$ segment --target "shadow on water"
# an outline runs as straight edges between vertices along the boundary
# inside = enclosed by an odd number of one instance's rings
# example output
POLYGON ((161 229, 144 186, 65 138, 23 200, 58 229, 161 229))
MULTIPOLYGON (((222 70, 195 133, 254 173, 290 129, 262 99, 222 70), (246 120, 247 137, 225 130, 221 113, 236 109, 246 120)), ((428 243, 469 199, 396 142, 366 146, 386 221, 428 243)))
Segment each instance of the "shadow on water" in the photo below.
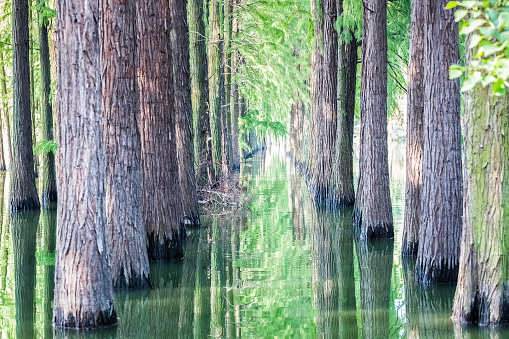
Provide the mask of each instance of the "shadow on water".
MULTIPOLYGON (((0 330, 2 338, 75 338, 92 339, 127 338, 333 338, 487 338, 494 339, 509 338, 509 333, 453 326, 450 317, 454 288, 446 287, 422 289, 414 283, 414 263, 402 262, 399 254, 404 198, 404 164, 399 153, 394 152, 391 168, 391 184, 397 237, 395 241, 359 242, 353 233, 351 209, 334 215, 316 211, 304 182, 296 173, 282 148, 270 147, 266 151, 258 153, 243 166, 241 177, 247 183, 254 198, 249 204, 249 212, 227 219, 203 218, 203 228, 188 231, 184 260, 150 265, 153 289, 141 291, 123 291, 116 294, 118 326, 99 331, 83 333, 66 333, 52 329, 52 309, 56 237, 56 212, 54 208, 40 213, 22 214, 9 218, 7 213, 2 213, 0 240, 0 330)), ((0 204, 5 212, 9 194, 9 179, 0 175, 0 204)))

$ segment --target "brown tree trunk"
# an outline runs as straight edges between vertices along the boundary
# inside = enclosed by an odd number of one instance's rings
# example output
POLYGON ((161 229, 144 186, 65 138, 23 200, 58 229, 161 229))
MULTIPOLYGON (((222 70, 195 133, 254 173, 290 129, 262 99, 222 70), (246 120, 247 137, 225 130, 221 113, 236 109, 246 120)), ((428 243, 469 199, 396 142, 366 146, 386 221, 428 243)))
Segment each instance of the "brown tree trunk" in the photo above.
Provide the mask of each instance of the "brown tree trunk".
POLYGON ((164 260, 183 257, 182 240, 185 235, 181 222, 183 216, 178 170, 173 89, 172 62, 169 31, 161 28, 170 26, 169 2, 160 0, 153 1, 141 0, 137 3, 138 47, 138 83, 140 95, 140 116, 139 125, 142 145, 143 191, 143 219, 148 236, 148 251, 150 260, 164 260))
MULTIPOLYGON (((338 70, 338 122, 337 135, 335 149, 335 158, 333 170, 333 188, 336 198, 337 206, 354 206, 355 198, 353 167, 353 143, 357 73, 357 67, 358 45, 352 32, 345 33, 350 35, 351 41, 345 44, 340 44, 338 48, 338 70)), ((342 15, 342 10, 338 9, 338 15, 342 15)))
POLYGON ((426 0, 423 5, 426 9, 425 18, 426 24, 424 46, 424 81, 425 85, 423 122, 424 138, 420 223, 416 276, 418 282, 426 284, 451 283, 456 282, 459 262, 462 221, 462 200, 463 196, 460 121, 460 79, 449 80, 449 67, 460 59, 458 43, 459 38, 458 27, 454 19, 454 11, 445 9, 447 0, 434 1, 426 0))
POLYGON ((54 326, 62 328, 87 329, 114 325, 117 321, 111 277, 110 255, 107 239, 104 176, 105 169, 104 158, 101 108, 102 94, 101 88, 100 45, 99 2, 85 0, 78 6, 75 0, 58 0, 57 4, 58 32, 58 45, 59 93, 74 93, 61 96, 59 102, 58 127, 59 163, 57 181, 60 198, 58 202, 58 242, 55 272, 55 292, 53 318, 54 326))
POLYGON ((137 83, 136 8, 136 2, 132 0, 108 0, 102 2, 101 20, 102 50, 101 60, 102 74, 102 103, 104 150, 106 168, 105 177, 107 229, 108 244, 110 248, 112 268, 112 280, 114 288, 142 288, 149 287, 149 266, 147 248, 147 237, 143 222, 142 200, 143 192, 141 157, 141 142, 137 124, 139 117, 139 95, 137 83))
POLYGON ((2 124, 2 140, 4 156, 4 159, 7 171, 11 171, 12 167, 12 152, 11 133, 9 118, 9 112, 7 97, 7 85, 5 67, 4 62, 3 51, 0 51, 0 80, 2 99, 2 103, 1 117, 0 117, 2 124))
MULTIPOLYGON (((50 99, 51 93, 51 67, 49 50, 48 31, 48 26, 49 22, 45 21, 39 10, 38 12, 39 28, 39 50, 40 56, 42 104, 41 115, 41 137, 42 141, 53 141, 53 113, 52 104, 50 99)), ((56 173, 55 164, 55 156, 52 152, 41 154, 42 166, 42 180, 40 184, 42 206, 46 208, 53 202, 57 201, 56 173)), ((41 6, 41 0, 36 0, 37 5, 41 6)))
MULTIPOLYGON (((313 153, 313 162, 311 168, 311 179, 309 186, 317 207, 327 209, 335 209, 338 205, 333 182, 333 171, 337 130, 337 117, 338 55, 338 34, 334 26, 337 20, 337 5, 336 0, 325 0, 316 2, 315 19, 315 73, 314 84, 315 94, 312 100, 316 100, 316 110, 312 112, 315 123, 315 133, 311 136, 315 139, 313 153)), ((343 6, 341 0, 339 5, 343 6)))
POLYGON ((420 204, 420 200, 422 181, 422 159, 424 143, 423 136, 424 86, 424 43, 425 9, 421 2, 413 0, 412 5, 410 48, 410 59, 408 69, 408 88, 407 97, 408 101, 407 110, 406 167, 406 183, 404 227, 402 245, 402 256, 416 256, 418 248, 420 204))
POLYGON ((198 185, 212 185, 216 182, 216 178, 212 154, 212 144, 208 103, 209 96, 208 79, 208 63, 206 49, 205 24, 203 20, 203 14, 205 6, 203 0, 189 0, 188 7, 190 50, 190 65, 193 113, 196 135, 195 144, 196 162, 197 166, 196 173, 198 185))
POLYGON ((463 233, 461 243, 458 283, 453 308, 453 318, 460 322, 495 327, 509 324, 509 261, 507 257, 509 250, 509 228, 507 218, 507 210, 509 194, 508 176, 509 172, 509 141, 507 137, 509 130, 509 121, 507 113, 509 109, 509 98, 505 97, 495 97, 490 86, 484 87, 479 86, 467 94, 465 102, 464 129, 464 140, 465 160, 463 233))
POLYGON ((10 211, 36 209, 40 207, 35 181, 34 162, 32 138, 32 124, 30 94, 31 92, 30 83, 29 39, 28 16, 29 9, 27 1, 19 0, 14 0, 12 9, 13 17, 12 29, 13 51, 13 114, 12 169, 13 173, 11 177, 12 182, 11 186, 10 211))
POLYGON ((173 81, 175 101, 176 130, 178 163, 181 193, 182 208, 184 213, 184 221, 187 226, 200 226, 200 217, 199 217, 196 181, 194 161, 193 126, 193 115, 191 96, 191 88, 189 52, 189 31, 187 23, 186 4, 187 1, 179 0, 170 0, 170 7, 172 26, 173 30, 171 40, 173 67, 173 81))
POLYGON ((212 139, 212 152, 215 170, 218 177, 222 172, 223 168, 223 160, 222 156, 223 152, 222 109, 221 110, 222 101, 221 99, 224 82, 222 82, 223 74, 221 65, 223 49, 223 43, 221 39, 220 22, 220 7, 219 0, 209 0, 209 35, 208 58, 209 99, 211 133, 212 139))
POLYGON ((359 159, 359 179, 355 205, 354 222, 361 230, 361 237, 365 239, 394 237, 393 219, 390 192, 390 183, 388 163, 387 124, 387 11, 385 0, 363 0, 364 12, 362 46, 361 106, 360 154, 359 159))
MULTIPOLYGON (((238 84, 235 80, 232 84, 231 95, 230 107, 231 123, 231 131, 232 153, 232 170, 240 170, 240 161, 239 138, 239 114, 240 110, 238 102, 239 102, 239 88, 238 84)), ((236 74, 238 67, 239 56, 237 50, 235 50, 232 55, 232 79, 236 74)))
POLYGON ((221 119, 223 135, 222 168, 226 169, 225 173, 229 173, 233 167, 233 155, 232 136, 230 108, 230 104, 232 88, 231 80, 232 78, 232 54, 231 50, 232 28, 232 9, 233 7, 232 0, 223 0, 223 40, 222 71, 223 74, 222 79, 223 83, 221 112, 221 119))

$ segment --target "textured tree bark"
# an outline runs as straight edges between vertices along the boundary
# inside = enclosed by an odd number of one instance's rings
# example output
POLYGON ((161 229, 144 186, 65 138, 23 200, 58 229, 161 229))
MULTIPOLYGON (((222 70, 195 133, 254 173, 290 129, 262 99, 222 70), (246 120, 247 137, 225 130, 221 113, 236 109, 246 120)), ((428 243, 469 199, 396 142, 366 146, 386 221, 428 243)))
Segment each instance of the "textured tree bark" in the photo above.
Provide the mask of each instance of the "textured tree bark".
POLYGON ((35 316, 35 296, 36 274, 36 235, 40 211, 33 211, 31 212, 24 212, 15 214, 10 217, 10 222, 13 245, 14 259, 15 293, 16 325, 16 338, 35 338, 35 332, 34 324, 35 316))
POLYGON ((2 97, 2 109, 0 118, 2 123, 2 140, 4 156, 4 159, 7 171, 11 171, 12 167, 12 152, 11 133, 9 118, 8 114, 7 87, 6 75, 4 63, 3 51, 0 51, 0 81, 2 97))
POLYGON ((135 0, 108 0, 102 2, 101 18, 102 50, 101 60, 102 74, 102 105, 105 170, 107 237, 111 255, 112 271, 111 277, 114 288, 145 288, 150 286, 149 277, 150 272, 147 249, 147 237, 143 222, 142 200, 143 192, 143 180, 141 161, 141 142, 137 124, 139 119, 139 95, 137 83, 136 4, 135 0))
MULTIPOLYGON (((231 123, 232 159, 232 170, 240 170, 240 161, 239 138, 239 114, 240 110, 239 105, 239 87, 237 83, 233 82, 232 84, 230 106, 231 123)), ((232 57, 232 79, 236 73, 238 68, 239 56, 238 51, 234 50, 232 57)))
POLYGON ((172 49, 174 98, 175 111, 178 165, 181 193, 181 200, 185 224, 189 226, 200 226, 195 170, 194 164, 193 123, 193 112, 192 108, 189 51, 189 31, 187 23, 186 5, 186 1, 178 0, 170 0, 170 8, 172 27, 171 45, 172 49))
POLYGON ((223 3, 223 46, 224 50, 222 56, 222 71, 223 91, 221 109, 222 137, 223 138, 222 161, 223 172, 228 173, 232 170, 233 166, 232 128, 230 111, 229 107, 231 99, 232 86, 231 82, 232 76, 232 54, 231 50, 232 28, 232 6, 233 8, 232 0, 224 0, 223 3))
MULTIPOLYGON (((231 123, 231 137, 232 151, 231 166, 232 170, 239 170, 240 168, 239 132, 239 111, 240 113, 239 104, 239 86, 235 77, 240 63, 240 52, 234 48, 230 54, 231 58, 231 72, 230 81, 232 82, 231 87, 231 95, 229 111, 231 123)), ((232 39, 238 34, 239 30, 238 10, 240 2, 240 0, 233 0, 232 9, 232 39)))
MULTIPOLYGON (((52 141, 54 137, 53 134, 53 113, 52 104, 50 99, 51 91, 51 67, 49 50, 48 31, 48 22, 44 22, 40 12, 38 12, 39 30, 39 47, 40 59, 42 94, 41 121, 41 141, 52 141)), ((55 156, 52 152, 41 154, 42 166, 42 181, 40 182, 41 202, 43 208, 48 208, 51 202, 57 201, 56 173, 55 164, 55 156)), ((36 0, 37 5, 40 5, 41 0, 36 0)))
POLYGON ((394 246, 392 240, 381 240, 378 242, 367 242, 356 240, 356 249, 359 266, 362 332, 362 338, 389 338, 390 330, 389 313, 391 282, 394 246))
POLYGON ((210 119, 212 142, 212 153, 215 171, 218 176, 222 173, 223 169, 222 153, 223 147, 222 119, 221 99, 222 81, 223 77, 221 64, 223 49, 223 43, 221 39, 220 24, 220 7, 219 0, 209 0, 209 33, 208 56, 209 101, 210 119))
MULTIPOLYGON (((351 42, 344 44, 339 44, 338 49, 338 120, 337 135, 335 149, 335 156, 332 181, 338 207, 353 206, 355 201, 355 194, 353 178, 353 139, 354 129, 355 107, 357 72, 357 64, 358 46, 352 32, 345 33, 350 34, 351 42)), ((338 16, 342 14, 342 10, 338 9, 338 16)))
POLYGON ((58 202, 57 254, 55 272, 55 290, 53 320, 54 326, 59 328, 88 329, 114 325, 117 321, 111 277, 110 255, 107 241, 104 175, 105 171, 101 108, 102 95, 101 84, 100 49, 99 2, 84 0, 79 4, 73 0, 59 0, 57 4, 58 32, 58 45, 59 93, 70 93, 74 94, 61 96, 59 102, 58 127, 59 163, 57 181, 60 198, 58 202))
POLYGON ((163 30, 162 27, 171 27, 170 22, 169 2, 160 0, 155 1, 143 0, 137 2, 138 50, 138 83, 140 95, 140 118, 139 125, 142 145, 143 191, 143 219, 148 236, 148 244, 149 260, 165 260, 183 257, 182 241, 185 235, 181 222, 183 215, 178 170, 176 135, 175 130, 175 119, 172 63, 169 30, 163 30))
POLYGON ((30 95, 31 91, 30 86, 29 36, 28 19, 28 14, 29 10, 27 1, 19 0, 14 0, 12 11, 13 15, 12 30, 13 52, 13 114, 12 118, 13 126, 12 155, 12 165, 10 209, 11 212, 21 210, 36 209, 40 207, 39 198, 37 194, 35 179, 32 137, 32 124, 30 95))
POLYGON ((407 119, 406 160, 406 179, 405 212, 402 246, 402 256, 417 256, 418 247, 419 229, 420 200, 422 183, 422 159, 424 143, 423 136, 424 89, 424 46, 425 8, 420 2, 413 0, 412 3, 411 26, 410 49, 410 59, 408 68, 407 119))
POLYGON ((463 233, 461 243, 461 251, 458 282, 453 309, 453 318, 460 322, 496 327, 509 324, 509 261, 507 257, 509 240, 509 228, 507 220, 509 189, 507 176, 509 171, 509 141, 506 136, 509 131, 509 120, 507 114, 509 107, 508 97, 494 97, 490 85, 484 88, 479 85, 472 93, 468 93, 465 101, 464 130, 464 140, 465 160, 463 233))
POLYGON ((313 161, 311 168, 311 179, 309 186, 317 207, 334 210, 338 205, 333 179, 333 169, 335 157, 335 149, 337 133, 337 112, 338 64, 338 34, 334 26, 337 19, 337 5, 336 0, 325 0, 316 2, 315 19, 315 55, 315 81, 314 85, 315 93, 313 100, 316 100, 316 110, 312 112, 315 123, 314 137, 313 161))
POLYGON ((386 0, 363 0, 364 11, 362 46, 361 107, 360 151, 359 162, 359 177, 354 214, 354 224, 361 229, 361 237, 365 239, 394 237, 393 219, 390 192, 390 183, 388 163, 387 124, 387 22, 386 0))
POLYGON ((188 0, 188 9, 190 48, 191 93, 192 97, 193 115, 196 133, 195 137, 196 175, 198 185, 212 185, 216 182, 216 178, 212 154, 212 147, 209 111, 207 102, 209 97, 208 88, 208 63, 206 49, 205 24, 203 20, 204 16, 204 0, 188 0))
MULTIPOLYGON (((6 165, 4 152, 3 147, 3 137, 2 135, 4 131, 3 132, 2 122, 0 118, 0 171, 5 171, 7 170, 6 165)), ((0 105, 0 116, 2 113, 2 108, 0 105)))
POLYGON ((449 66, 459 61, 458 27, 454 19, 454 11, 445 9, 447 0, 434 1, 426 0, 423 4, 426 10, 425 17, 426 22, 424 48, 424 81, 425 85, 423 122, 424 138, 420 223, 416 276, 417 281, 424 284, 454 283, 457 277, 459 259, 462 221, 462 195, 463 197, 460 121, 460 79, 449 80, 449 66))

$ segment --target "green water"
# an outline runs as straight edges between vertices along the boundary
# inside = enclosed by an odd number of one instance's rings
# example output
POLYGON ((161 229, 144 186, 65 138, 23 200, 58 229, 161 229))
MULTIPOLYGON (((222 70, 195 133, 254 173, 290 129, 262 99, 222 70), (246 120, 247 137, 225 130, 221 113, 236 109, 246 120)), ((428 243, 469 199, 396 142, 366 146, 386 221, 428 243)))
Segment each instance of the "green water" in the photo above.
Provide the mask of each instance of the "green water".
MULTIPOLYGON (((56 211, 28 214, 9 220, 3 212, 0 242, 0 324, 1 338, 155 338, 449 338, 509 338, 509 333, 454 327, 450 319, 454 287, 421 289, 413 284, 413 263, 403 263, 399 257, 403 219, 404 195, 404 147, 397 145, 390 148, 392 197, 397 232, 395 242, 382 241, 367 245, 355 242, 351 224, 351 210, 334 216, 315 212, 303 181, 295 172, 283 149, 275 147, 257 155, 242 167, 241 180, 248 183, 248 192, 253 198, 249 206, 251 212, 206 219, 202 229, 189 231, 185 247, 185 260, 151 265, 151 278, 154 288, 148 291, 120 292, 116 294, 116 305, 119 318, 118 326, 100 332, 76 334, 55 331, 51 328, 54 264, 56 211)), ((5 177, 0 177, 0 187, 4 187, 4 194, 0 194, 0 203, 4 212, 8 194, 5 177)))

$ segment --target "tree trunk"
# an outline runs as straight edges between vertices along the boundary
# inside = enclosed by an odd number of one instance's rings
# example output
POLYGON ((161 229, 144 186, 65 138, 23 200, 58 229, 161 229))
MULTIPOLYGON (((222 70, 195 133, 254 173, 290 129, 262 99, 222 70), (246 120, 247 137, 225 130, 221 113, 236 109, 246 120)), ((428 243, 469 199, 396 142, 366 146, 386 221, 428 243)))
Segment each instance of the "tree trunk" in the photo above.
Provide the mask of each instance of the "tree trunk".
POLYGON ((117 322, 112 285, 109 247, 107 242, 104 176, 105 171, 101 109, 101 75, 100 58, 99 3, 95 1, 85 1, 78 7, 76 1, 60 0, 57 3, 57 15, 59 24, 58 37, 58 45, 59 93, 72 93, 74 94, 61 96, 59 102, 58 127, 59 163, 57 181, 60 198, 58 202, 58 242, 55 272, 55 292, 53 318, 54 326, 62 328, 87 329, 113 325, 117 322))
POLYGON ((219 0, 209 0, 209 35, 208 58, 209 97, 210 121, 212 141, 212 153, 215 171, 218 176, 222 173, 222 124, 221 119, 222 115, 221 104, 222 104, 221 97, 221 80, 223 77, 221 66, 223 48, 223 44, 221 40, 220 23, 220 8, 219 0))
POLYGON ((2 100, 1 120, 2 130, 2 140, 4 156, 4 159, 7 171, 11 171, 12 167, 12 147, 10 129, 8 101, 7 100, 7 85, 5 67, 4 62, 3 51, 0 51, 0 77, 2 100))
MULTIPOLYGON (((53 306, 54 291, 55 285, 54 281, 55 273, 55 268, 54 264, 49 263, 44 266, 44 293, 43 306, 44 332, 44 338, 51 338, 53 335, 52 319, 53 313, 52 304, 53 306)), ((45 253, 54 254, 56 249, 56 238, 57 216, 57 210, 53 209, 45 209, 41 214, 40 218, 43 237, 42 247, 45 253)))
POLYGON ((315 64, 315 94, 313 100, 317 101, 317 109, 312 113, 315 123, 314 137, 313 161, 311 169, 311 180, 309 186, 317 207, 333 210, 339 206, 334 186, 333 169, 335 157, 335 148, 337 133, 337 111, 338 63, 338 34, 334 26, 337 20, 337 5, 342 7, 342 0, 337 4, 335 0, 325 0, 316 2, 315 19, 315 51, 316 55, 315 64))
POLYGON ((208 63, 206 49, 205 26, 203 19, 204 5, 203 0, 189 0, 188 9, 190 48, 191 97, 192 95, 193 115, 196 134, 195 143, 196 167, 197 185, 203 185, 207 184, 210 186, 216 182, 216 178, 213 161, 209 111, 207 107, 207 102, 209 97, 208 90, 208 63))
POLYGON ((176 136, 177 140, 177 150, 181 195, 181 200, 185 224, 189 226, 200 226, 195 170, 194 164, 193 123, 193 115, 191 96, 191 81, 189 72, 190 68, 189 55, 189 31, 187 23, 186 4, 187 1, 179 0, 170 0, 170 8, 173 33, 171 39, 173 67, 173 82, 175 97, 176 136))
POLYGON ((418 282, 426 284, 452 283, 456 281, 459 261, 462 220, 462 171, 460 121, 460 79, 449 80, 449 67, 460 59, 458 44, 458 27, 454 19, 454 11, 445 9, 447 0, 433 1, 427 0, 423 5, 426 9, 425 22, 429 23, 425 29, 424 56, 424 81, 425 85, 423 122, 424 138, 420 223, 416 278, 418 282))
MULTIPOLYGON (((39 45, 40 59, 42 92, 41 127, 41 137, 42 141, 51 141, 54 139, 53 132, 53 113, 51 99, 51 69, 48 36, 48 22, 43 20, 38 10, 39 30, 39 45)), ((40 184, 42 206, 46 208, 53 202, 57 201, 56 173, 55 166, 55 155, 51 152, 42 154, 42 180, 40 184)), ((35 0, 38 6, 41 4, 41 0, 35 0)))
MULTIPOLYGON (((351 41, 347 43, 339 45, 338 60, 338 92, 337 96, 338 102, 338 120, 337 135, 335 149, 335 158, 333 170, 333 189, 335 193, 338 206, 354 206, 355 198, 353 167, 353 142, 355 111, 355 105, 357 74, 357 67, 358 45, 352 32, 348 31, 351 41)), ((342 9, 338 9, 338 16, 342 14, 342 9)))
POLYGON ((230 106, 232 87, 231 81, 232 79, 232 59, 231 44, 233 29, 232 23, 233 13, 232 9, 233 7, 232 0, 223 0, 223 29, 224 51, 222 56, 223 80, 224 95, 222 97, 222 113, 223 147, 223 168, 226 168, 226 173, 229 173, 233 167, 233 156, 232 133, 232 126, 230 110, 230 106))
POLYGON ((465 186, 463 228, 458 282, 453 309, 453 318, 465 323, 475 323, 481 326, 496 326, 509 324, 509 262, 507 258, 509 239, 509 227, 507 221, 507 206, 509 194, 508 176, 509 166, 509 142, 506 136, 509 131, 509 122, 507 114, 509 107, 509 99, 505 97, 495 97, 490 86, 484 87, 478 85, 473 92, 467 94, 464 121, 465 176, 464 181, 465 186))
POLYGON ((104 150, 106 168, 105 177, 107 232, 108 243, 110 248, 112 267, 112 280, 114 288, 145 288, 150 286, 149 277, 149 266, 147 248, 147 237, 143 222, 142 200, 143 192, 141 157, 141 142, 137 124, 139 117, 139 95, 137 83, 136 66, 137 51, 136 40, 136 2, 132 0, 103 0, 101 15, 102 53, 101 58, 103 95, 102 100, 104 150))
POLYGON ((361 317, 362 325, 362 338, 389 338, 390 332, 390 317, 389 313, 394 245, 391 240, 381 240, 378 242, 372 242, 356 241, 356 248, 359 267, 361 317))
MULTIPOLYGON (((37 103, 35 96, 35 61, 34 42, 35 36, 33 22, 33 0, 28 0, 29 8, 29 53, 30 75, 30 107, 32 123, 32 135, 33 149, 37 144, 36 116, 37 103)), ((34 156, 34 170, 36 177, 38 174, 38 170, 39 160, 37 156, 34 156)))
POLYGON ((424 46, 425 8, 420 2, 413 0, 412 5, 410 48, 410 59, 408 69, 409 76, 407 97, 408 101, 407 110, 406 167, 406 183, 404 227, 402 245, 402 256, 416 256, 418 248, 419 227, 420 201, 422 182, 422 159, 424 143, 423 136, 424 88, 424 46))
MULTIPOLYGON (((0 120, 0 171, 5 171, 7 170, 6 165, 4 150, 3 151, 4 146, 2 140, 3 142, 3 134, 4 132, 1 119, 0 120)), ((0 116, 2 113, 2 108, 0 105, 0 116)))
MULTIPOLYGON (((239 103, 239 88, 238 84, 235 80, 232 84, 230 105, 231 125, 231 131, 232 153, 232 170, 240 170, 240 161, 239 138, 239 114, 240 110, 239 103)), ((238 67, 239 63, 239 58, 238 51, 234 50, 232 57, 232 79, 236 74, 238 67)))
POLYGON ((388 162, 387 127, 387 9, 385 0, 363 0, 364 11, 362 46, 361 106, 360 154, 359 159, 359 179, 355 205, 354 222, 361 230, 362 239, 385 238, 393 238, 394 234, 388 162))
POLYGON ((13 215, 10 218, 11 231, 13 244, 14 260, 15 291, 16 327, 16 338, 35 338, 35 332, 34 324, 35 316, 35 296, 36 274, 36 235, 40 211, 33 212, 24 212, 13 215))
POLYGON ((40 207, 35 181, 33 147, 32 142, 32 122, 30 102, 30 72, 29 49, 28 6, 27 1, 19 0, 14 0, 12 9, 13 17, 12 29, 13 49, 13 118, 12 169, 13 173, 11 177, 12 182, 11 187, 10 210, 11 212, 19 210, 36 209, 40 207))
POLYGON ((160 0, 155 1, 143 0, 137 2, 138 48, 138 83, 140 94, 140 118, 139 125, 142 145, 143 191, 143 219, 148 236, 148 243, 149 259, 154 260, 165 260, 183 257, 182 241, 185 235, 181 220, 184 215, 182 211, 178 169, 173 88, 172 61, 169 32, 160 28, 170 26, 169 2, 160 0))

